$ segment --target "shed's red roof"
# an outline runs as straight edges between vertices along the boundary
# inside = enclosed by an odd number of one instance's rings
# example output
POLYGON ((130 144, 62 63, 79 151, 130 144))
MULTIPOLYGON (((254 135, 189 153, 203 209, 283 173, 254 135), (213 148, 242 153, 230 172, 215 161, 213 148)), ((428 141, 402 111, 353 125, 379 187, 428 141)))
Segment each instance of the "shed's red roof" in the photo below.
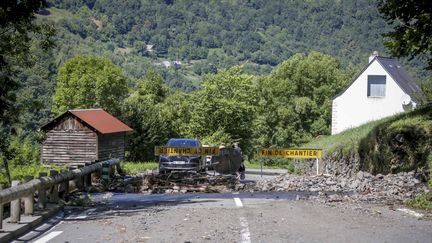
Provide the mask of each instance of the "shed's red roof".
POLYGON ((134 130, 107 112, 102 109, 83 109, 81 110, 69 110, 69 112, 77 117, 99 132, 105 134, 107 133, 126 132, 134 130))

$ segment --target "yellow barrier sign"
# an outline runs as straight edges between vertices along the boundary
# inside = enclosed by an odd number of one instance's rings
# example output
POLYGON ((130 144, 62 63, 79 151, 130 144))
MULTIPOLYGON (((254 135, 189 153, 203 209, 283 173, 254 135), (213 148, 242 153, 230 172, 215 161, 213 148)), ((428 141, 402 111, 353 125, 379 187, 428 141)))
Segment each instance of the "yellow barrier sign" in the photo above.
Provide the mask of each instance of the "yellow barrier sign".
POLYGON ((258 156, 261 157, 276 157, 295 158, 321 158, 322 156, 322 150, 320 149, 278 149, 274 148, 276 149, 259 149, 258 152, 258 156))
POLYGON ((155 155, 179 156, 194 156, 209 155, 214 156, 219 155, 219 148, 217 147, 177 147, 159 146, 155 146, 155 152, 154 150, 155 155))

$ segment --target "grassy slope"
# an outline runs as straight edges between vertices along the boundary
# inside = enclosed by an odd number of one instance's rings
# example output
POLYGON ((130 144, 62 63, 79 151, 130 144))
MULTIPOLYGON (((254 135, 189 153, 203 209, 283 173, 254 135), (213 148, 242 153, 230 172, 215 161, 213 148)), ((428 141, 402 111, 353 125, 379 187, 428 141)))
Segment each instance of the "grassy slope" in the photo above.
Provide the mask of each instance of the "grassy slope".
MULTIPOLYGON (((303 147, 314 148, 316 147, 324 149, 324 158, 360 158, 360 169, 374 173, 384 173, 416 170, 424 173, 425 177, 429 182, 429 187, 432 188, 432 113, 432 106, 430 105, 412 111, 369 123, 354 129, 348 130, 338 135, 321 137, 303 146, 303 147)), ((407 205, 412 207, 432 210, 432 192, 430 192, 408 201, 407 205)))
POLYGON ((333 136, 327 136, 321 137, 303 146, 303 147, 314 148, 316 147, 324 149, 324 157, 331 158, 360 158, 361 169, 375 173, 384 173, 406 171, 416 169, 427 168, 427 162, 432 163, 432 155, 430 151, 432 150, 432 106, 426 106, 412 111, 369 123, 333 136))

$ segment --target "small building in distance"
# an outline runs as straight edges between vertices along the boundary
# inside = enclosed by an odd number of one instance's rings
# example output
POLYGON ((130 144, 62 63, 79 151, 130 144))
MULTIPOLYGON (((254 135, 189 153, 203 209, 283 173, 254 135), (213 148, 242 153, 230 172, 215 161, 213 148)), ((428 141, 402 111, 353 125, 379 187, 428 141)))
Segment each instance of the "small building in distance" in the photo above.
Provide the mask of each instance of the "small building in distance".
POLYGON ((348 129, 356 127, 371 121, 380 119, 394 115, 415 108, 418 103, 415 95, 421 91, 419 87, 408 74, 398 61, 394 59, 378 56, 378 52, 374 52, 369 58, 369 63, 355 79, 349 84, 347 88, 333 98, 332 105, 332 135, 337 134, 348 129))
POLYGON ((83 109, 81 110, 71 110, 67 111, 41 128, 46 133, 46 137, 42 145, 41 157, 42 163, 53 164, 59 164, 76 165, 115 158, 124 159, 126 141, 125 143, 126 132, 132 131, 132 129, 116 118, 102 109, 83 109))

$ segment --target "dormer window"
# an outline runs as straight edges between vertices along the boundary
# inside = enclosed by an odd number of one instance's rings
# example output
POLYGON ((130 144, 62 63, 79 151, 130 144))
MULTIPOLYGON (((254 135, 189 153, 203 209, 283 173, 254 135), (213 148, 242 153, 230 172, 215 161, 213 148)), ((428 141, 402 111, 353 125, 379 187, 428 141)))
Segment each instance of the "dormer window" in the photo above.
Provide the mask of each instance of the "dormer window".
POLYGON ((386 76, 384 75, 368 75, 368 86, 367 93, 368 97, 385 97, 386 85, 386 76))

